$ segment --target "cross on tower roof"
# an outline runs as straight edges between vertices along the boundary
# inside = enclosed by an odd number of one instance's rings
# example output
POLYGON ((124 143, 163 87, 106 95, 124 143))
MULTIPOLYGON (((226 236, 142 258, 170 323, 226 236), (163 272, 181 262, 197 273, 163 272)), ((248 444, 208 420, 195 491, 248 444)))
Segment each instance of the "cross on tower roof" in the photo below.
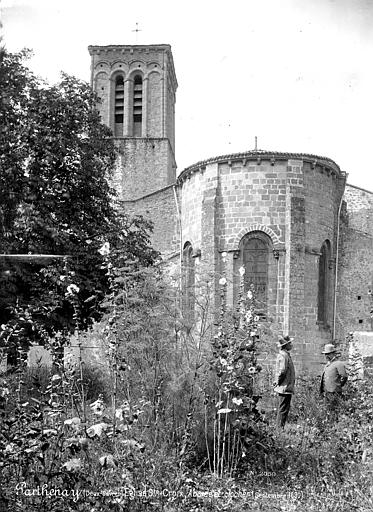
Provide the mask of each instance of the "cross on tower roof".
POLYGON ((131 31, 136 33, 136 41, 137 43, 138 36, 138 32, 142 31, 142 30, 138 28, 138 22, 136 22, 136 28, 133 30, 131 31))

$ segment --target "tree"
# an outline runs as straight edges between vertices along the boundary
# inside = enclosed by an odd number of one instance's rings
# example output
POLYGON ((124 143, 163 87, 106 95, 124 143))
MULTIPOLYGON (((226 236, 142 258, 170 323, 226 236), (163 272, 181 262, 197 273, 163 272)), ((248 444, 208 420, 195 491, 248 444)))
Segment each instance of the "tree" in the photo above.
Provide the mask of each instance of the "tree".
POLYGON ((34 75, 24 64, 30 53, 26 50, 18 54, 11 54, 3 49, 0 58, 0 252, 10 254, 29 254, 68 255, 68 260, 18 260, 14 258, 1 258, 0 263, 0 323, 15 321, 15 311, 29 310, 29 319, 23 327, 24 337, 38 337, 73 329, 73 311, 66 292, 67 286, 73 282, 78 289, 75 320, 82 327, 101 315, 100 303, 105 294, 108 284, 106 273, 102 267, 103 257, 98 251, 105 241, 139 265, 152 265, 158 254, 150 247, 148 233, 151 226, 141 218, 128 218, 120 209, 110 184, 110 179, 116 156, 115 147, 109 128, 102 124, 95 106, 98 100, 88 84, 65 74, 57 85, 49 86, 34 75))

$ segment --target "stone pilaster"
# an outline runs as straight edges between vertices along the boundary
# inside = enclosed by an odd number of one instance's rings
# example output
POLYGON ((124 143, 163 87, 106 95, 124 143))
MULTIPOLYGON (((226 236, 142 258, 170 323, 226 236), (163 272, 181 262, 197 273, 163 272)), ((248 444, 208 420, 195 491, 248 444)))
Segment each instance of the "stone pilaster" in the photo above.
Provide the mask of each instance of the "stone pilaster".
POLYGON ((286 224, 285 243, 286 247, 285 266, 285 291, 284 304, 285 308, 284 321, 284 334, 288 333, 296 337, 295 349, 295 355, 302 357, 304 349, 303 345, 304 335, 304 298, 305 252, 305 239, 306 233, 305 224, 306 220, 305 216, 306 212, 305 199, 303 184, 303 162, 300 160, 290 160, 288 163, 286 193, 286 224))
POLYGON ((142 137, 147 137, 148 133, 148 84, 149 80, 146 76, 143 80, 143 86, 142 107, 142 137))
POLYGON ((123 126, 124 132, 123 137, 127 137, 131 136, 131 114, 132 110, 131 106, 132 80, 128 79, 124 81, 124 113, 123 126))
MULTIPOLYGON (((206 186, 202 196, 201 227, 201 245, 202 261, 201 270, 205 273, 206 278, 210 279, 209 272, 213 283, 213 288, 216 292, 218 288, 218 283, 220 275, 217 271, 220 267, 220 262, 218 258, 217 238, 218 238, 217 226, 218 200, 218 166, 214 165, 206 177, 206 186), (210 272, 206 271, 208 268, 210 272)), ((213 311, 218 304, 216 294, 212 299, 212 305, 213 311)))

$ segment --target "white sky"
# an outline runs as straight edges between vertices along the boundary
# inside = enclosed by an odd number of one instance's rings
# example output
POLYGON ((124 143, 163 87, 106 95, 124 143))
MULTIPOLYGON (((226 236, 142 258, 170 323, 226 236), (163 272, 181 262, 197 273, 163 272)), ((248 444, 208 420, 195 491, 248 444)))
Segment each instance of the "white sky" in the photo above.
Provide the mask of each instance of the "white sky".
POLYGON ((90 60, 87 45, 171 43, 179 85, 176 106, 176 157, 179 171, 200 160, 214 156, 253 149, 256 134, 259 148, 276 151, 312 153, 330 157, 348 174, 350 183, 373 191, 372 135, 373 101, 373 0, 132 0, 1 0, 4 39, 8 50, 15 51, 24 47, 33 48, 35 55, 30 65, 38 74, 52 82, 57 80, 60 69, 88 81, 90 76, 90 60), (141 30, 137 38, 133 31, 137 21, 141 30))

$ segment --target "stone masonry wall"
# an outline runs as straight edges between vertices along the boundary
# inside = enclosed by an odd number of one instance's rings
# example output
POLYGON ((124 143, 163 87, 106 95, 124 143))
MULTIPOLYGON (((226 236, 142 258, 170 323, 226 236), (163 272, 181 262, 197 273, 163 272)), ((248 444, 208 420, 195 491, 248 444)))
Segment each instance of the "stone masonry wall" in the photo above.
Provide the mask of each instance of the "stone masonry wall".
POLYGON ((298 318, 298 324, 303 323, 302 343, 304 343, 302 357, 303 364, 309 368, 313 367, 316 372, 321 370, 324 358, 321 352, 324 344, 332 341, 335 269, 338 207, 340 203, 345 183, 345 176, 339 177, 322 166, 315 166, 307 162, 303 166, 305 189, 305 216, 304 275, 304 290, 303 319, 298 318), (322 244, 327 240, 330 242, 331 250, 328 266, 327 318, 326 323, 317 323, 318 303, 319 258, 322 244))
POLYGON ((209 178, 204 171, 200 173, 196 173, 189 179, 188 179, 183 183, 181 197, 182 234, 182 244, 184 248, 185 242, 190 242, 194 249, 201 248, 202 228, 202 210, 203 192, 206 186, 206 182, 209 178))
POLYGON ((166 106, 167 110, 166 119, 166 132, 168 137, 170 141, 171 146, 173 149, 174 153, 176 153, 175 146, 175 106, 176 100, 175 93, 169 79, 167 82, 167 97, 166 106))
POLYGON ((284 332, 296 337, 294 357, 298 367, 305 367, 314 372, 319 372, 323 361, 322 346, 332 339, 332 323, 334 288, 334 265, 338 208, 343 191, 345 178, 343 174, 339 175, 335 167, 330 168, 317 162, 269 158, 258 162, 238 159, 203 163, 182 179, 182 221, 183 241, 190 241, 194 246, 203 247, 201 261, 202 266, 208 260, 212 271, 219 277, 222 269, 222 253, 226 251, 225 268, 232 281, 228 285, 228 299, 233 305, 234 287, 234 274, 237 270, 237 253, 240 241, 246 233, 259 230, 270 237, 275 254, 269 256, 269 313, 275 338, 277 333, 284 332), (328 305, 328 322, 320 325, 317 320, 319 267, 320 248, 325 240, 329 240, 331 247, 329 266, 328 305), (214 216, 211 209, 214 205, 216 210, 214 216))
POLYGON ((337 302, 337 336, 342 342, 348 332, 357 331, 372 331, 373 327, 370 312, 372 307, 373 275, 373 193, 347 184, 344 197, 346 203, 343 212, 341 226, 341 242, 337 302))
POLYGON ((285 251, 285 300, 286 302, 284 320, 284 332, 289 334, 295 337, 293 354, 293 358, 298 369, 302 361, 304 350, 304 304, 305 256, 304 250, 305 242, 305 232, 306 210, 304 179, 304 170, 302 160, 293 160, 288 162, 286 193, 286 211, 287 215, 285 231, 286 231, 285 251))
POLYGON ((239 241, 251 225, 260 224, 266 226, 275 234, 275 242, 284 242, 285 208, 286 166, 285 162, 279 162, 275 167, 266 162, 259 165, 252 165, 242 166, 242 163, 237 162, 230 164, 219 164, 220 188, 221 192, 218 218, 220 237, 219 241, 221 250, 237 250, 239 241))
POLYGON ((164 137, 164 131, 161 120, 162 120, 162 87, 161 76, 157 73, 154 72, 149 75, 148 81, 147 110, 148 114, 147 119, 147 135, 151 137, 164 137))
MULTIPOLYGON (((217 221, 219 237, 218 242, 220 251, 228 251, 228 265, 233 276, 233 288, 230 295, 230 302, 232 305, 239 280, 238 267, 242 264, 235 253, 243 236, 249 232, 257 230, 265 232, 269 237, 273 249, 284 249, 284 240, 286 197, 286 162, 278 162, 275 166, 265 161, 258 164, 249 161, 246 166, 241 162, 223 163, 219 164, 220 190, 217 221)), ((276 260, 273 254, 269 253, 269 267, 268 314, 274 324, 276 331, 282 330, 280 326, 283 321, 283 308, 278 306, 283 300, 283 284, 280 280, 283 275, 281 268, 283 264, 283 250, 279 255, 280 260, 276 260)))
POLYGON ((166 188, 144 197, 136 201, 128 201, 123 203, 124 211, 131 215, 142 215, 143 217, 152 221, 154 225, 154 230, 151 236, 151 243, 154 248, 162 253, 162 257, 166 260, 172 256, 179 253, 180 246, 179 225, 175 200, 175 196, 172 185, 166 188))
POLYGON ((171 150, 168 139, 158 139, 128 138, 126 139, 117 139, 116 144, 119 150, 119 154, 114 171, 113 184, 122 200, 134 200, 154 192, 167 186, 174 182, 175 167, 176 165, 171 150))
POLYGON ((91 85, 102 101, 97 105, 103 122, 111 127, 116 136, 133 137, 133 81, 136 74, 140 74, 143 80, 142 97, 142 137, 168 138, 173 152, 175 154, 174 109, 176 98, 177 83, 170 45, 110 45, 108 46, 90 46, 89 50, 91 57, 91 85), (121 133, 115 133, 114 124, 114 110, 115 80, 117 75, 122 76, 124 81, 124 118, 121 133))

